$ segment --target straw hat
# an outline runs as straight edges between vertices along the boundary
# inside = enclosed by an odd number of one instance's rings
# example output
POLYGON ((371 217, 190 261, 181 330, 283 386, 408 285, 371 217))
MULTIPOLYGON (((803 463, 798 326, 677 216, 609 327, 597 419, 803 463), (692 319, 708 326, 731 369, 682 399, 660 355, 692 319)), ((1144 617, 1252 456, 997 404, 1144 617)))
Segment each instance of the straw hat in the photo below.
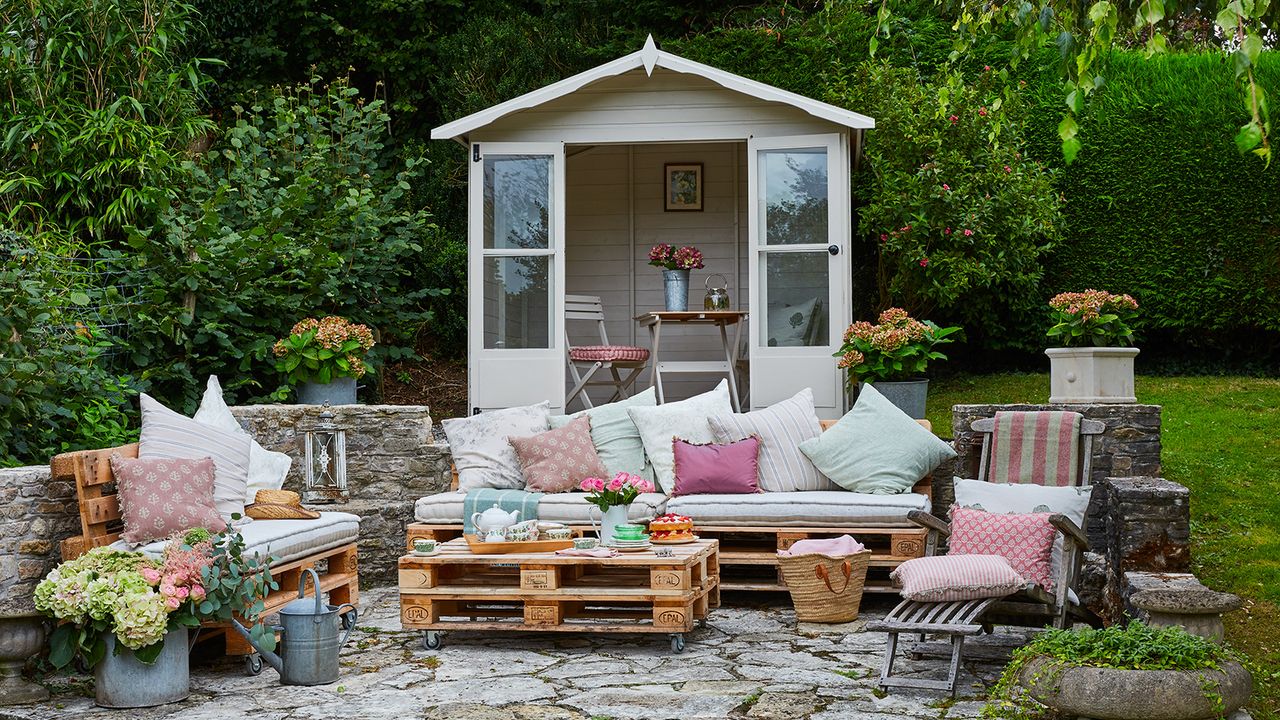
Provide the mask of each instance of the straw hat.
POLYGON ((245 516, 259 520, 286 519, 316 519, 320 517, 319 513, 302 507, 299 494, 291 491, 277 490, 258 490, 255 496, 255 502, 245 508, 245 516))

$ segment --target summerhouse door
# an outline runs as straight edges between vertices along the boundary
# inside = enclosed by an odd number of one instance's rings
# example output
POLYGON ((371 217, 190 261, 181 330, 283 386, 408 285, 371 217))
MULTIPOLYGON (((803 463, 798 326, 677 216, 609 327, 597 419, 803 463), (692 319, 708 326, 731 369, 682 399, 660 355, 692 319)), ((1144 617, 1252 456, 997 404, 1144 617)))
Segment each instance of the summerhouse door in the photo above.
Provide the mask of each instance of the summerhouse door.
POLYGON ((791 396, 805 387, 812 388, 819 416, 837 418, 844 410, 843 386, 834 356, 849 314, 849 154, 844 135, 830 135, 754 138, 748 141, 748 226, 750 249, 750 400, 753 408, 761 408, 791 396))
POLYGON ((473 143, 469 166, 469 395, 471 408, 483 411, 549 401, 554 412, 563 411, 564 402, 563 259, 564 223, 564 151, 561 143, 473 143))

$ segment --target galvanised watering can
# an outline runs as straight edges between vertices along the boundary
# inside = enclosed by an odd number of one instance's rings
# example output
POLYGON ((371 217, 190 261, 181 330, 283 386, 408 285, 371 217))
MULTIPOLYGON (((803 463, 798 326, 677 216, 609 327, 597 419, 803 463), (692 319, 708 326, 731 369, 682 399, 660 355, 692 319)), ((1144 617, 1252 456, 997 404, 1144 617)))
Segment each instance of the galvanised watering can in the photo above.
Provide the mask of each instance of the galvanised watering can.
POLYGON ((247 629, 233 619, 233 628, 251 643, 267 663, 279 673, 282 684, 308 686, 334 683, 339 677, 339 652, 356 623, 357 609, 349 603, 339 606, 327 605, 322 602, 319 575, 314 569, 308 569, 299 580, 298 599, 289 603, 279 611, 281 625, 275 628, 282 636, 279 655, 261 648, 253 640, 247 629), (305 588, 307 576, 311 576, 315 599, 306 599, 305 588), (350 620, 345 622, 340 617, 343 610, 349 608, 350 620), (340 624, 347 626, 339 639, 340 624))

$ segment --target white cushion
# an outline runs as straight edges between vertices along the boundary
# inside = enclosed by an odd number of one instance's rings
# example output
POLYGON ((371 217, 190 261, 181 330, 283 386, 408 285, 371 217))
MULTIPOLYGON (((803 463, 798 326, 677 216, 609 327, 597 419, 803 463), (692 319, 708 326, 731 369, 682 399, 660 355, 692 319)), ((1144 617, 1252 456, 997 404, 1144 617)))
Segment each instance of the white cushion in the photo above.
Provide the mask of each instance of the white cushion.
POLYGON ((213 504, 224 521, 232 524, 234 514, 243 514, 245 502, 250 452, 250 439, 246 433, 232 433, 197 422, 168 408, 145 392, 140 395, 141 425, 138 454, 140 458, 184 459, 209 457, 213 460, 215 476, 213 496, 213 504))
POLYGON ((281 490, 293 459, 288 454, 266 450, 242 428, 225 402, 219 380, 216 375, 209 375, 207 386, 199 407, 193 417, 196 422, 248 438, 250 442, 248 473, 245 504, 254 504, 258 490, 281 490))
MULTIPOLYGON (((990 483, 978 480, 954 478, 954 506, 978 509, 997 514, 1050 512, 1063 514, 1082 529, 1086 528, 1086 516, 1091 497, 1092 487, 1048 487, 1031 484, 990 483)), ((1059 577, 1061 565, 1063 540, 1060 532, 1055 539, 1051 557, 1052 577, 1059 577)))
MULTIPOLYGON (((598 508, 587 501, 585 493, 575 492, 545 494, 538 506, 538 519, 548 521, 572 524, 589 525, 593 519, 599 523, 601 514, 598 508)), ((420 498, 415 504, 415 517, 417 521, 435 524, 462 524, 463 506, 466 492, 452 491, 420 498)), ((630 505, 628 520, 633 521, 646 521, 662 514, 666 497, 659 493, 642 493, 630 505)))
MULTIPOLYGON (((318 519, 261 520, 257 518, 237 528, 244 539, 246 553, 274 557, 273 565, 284 564, 326 550, 358 541, 360 518, 353 514, 338 512, 321 512, 318 519)), ((167 541, 161 540, 133 549, 156 559, 163 553, 167 541)), ((122 540, 113 543, 111 547, 122 550, 129 550, 122 540)))
POLYGON ((629 407, 628 412, 640 434, 646 454, 653 468, 655 479, 660 488, 669 493, 675 489, 673 439, 679 438, 698 445, 715 441, 708 418, 713 415, 724 415, 732 413, 729 397, 727 380, 722 380, 713 390, 682 401, 667 403, 654 407, 629 407))
POLYGON ((508 438, 532 436, 549 430, 549 403, 545 401, 535 405, 495 410, 471 416, 444 420, 441 424, 447 437, 454 464, 459 476, 459 489, 468 490, 486 487, 500 489, 521 489, 526 485, 520 464, 508 438))
POLYGON ((708 494, 675 497, 668 502, 666 511, 692 517, 698 525, 805 527, 912 526, 906 518, 910 510, 929 510, 931 506, 928 496, 916 493, 885 495, 839 491, 800 491, 796 492, 776 492, 746 495, 708 494))

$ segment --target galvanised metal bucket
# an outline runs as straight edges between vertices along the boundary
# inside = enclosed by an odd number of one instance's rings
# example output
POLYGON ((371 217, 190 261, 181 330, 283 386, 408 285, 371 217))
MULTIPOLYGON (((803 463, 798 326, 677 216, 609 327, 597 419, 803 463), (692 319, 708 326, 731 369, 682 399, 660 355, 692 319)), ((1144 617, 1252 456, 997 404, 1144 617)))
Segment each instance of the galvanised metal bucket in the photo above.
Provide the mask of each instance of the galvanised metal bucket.
POLYGON ((163 647, 155 663, 148 665, 138 660, 130 649, 124 648, 118 656, 115 652, 116 639, 113 633, 106 636, 106 656, 94 667, 95 683, 95 701, 98 706, 110 708, 135 708, 156 706, 180 701, 188 697, 190 690, 189 661, 189 630, 177 629, 165 634, 163 647))
POLYGON ((357 396, 356 380, 352 377, 336 377, 330 383, 324 384, 309 382, 302 383, 297 387, 299 403, 307 405, 322 405, 328 403, 334 406, 355 404, 357 396))
POLYGON ((688 305, 690 270, 679 270, 663 269, 664 280, 665 304, 666 311, 688 311, 688 305))

